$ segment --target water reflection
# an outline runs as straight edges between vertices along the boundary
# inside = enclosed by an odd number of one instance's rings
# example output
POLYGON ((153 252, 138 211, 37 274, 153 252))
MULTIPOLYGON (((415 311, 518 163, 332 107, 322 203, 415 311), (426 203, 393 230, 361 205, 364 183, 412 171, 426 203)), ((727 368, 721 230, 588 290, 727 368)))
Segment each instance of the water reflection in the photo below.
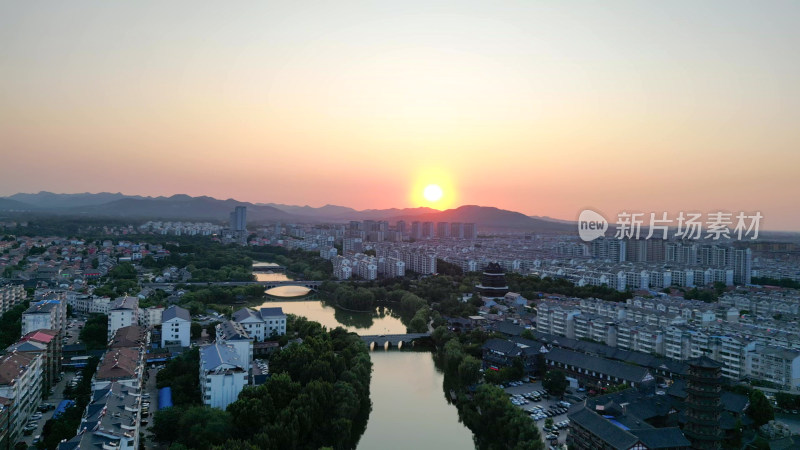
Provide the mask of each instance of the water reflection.
POLYGON ((289 298, 294 297, 298 297, 306 295, 311 291, 310 289, 302 286, 280 286, 273 288, 266 291, 266 294, 271 296, 289 298))
POLYGON ((458 419, 457 410, 441 397, 443 374, 435 368, 432 356, 427 352, 388 350, 379 350, 369 353, 373 364, 373 374, 370 388, 373 405, 366 431, 359 443, 358 449, 474 449, 471 432, 458 419))
POLYGON ((362 335, 399 334, 406 334, 406 328, 399 319, 388 314, 385 309, 376 309, 375 313, 359 313, 349 312, 325 305, 320 301, 267 301, 261 306, 266 307, 281 307, 285 313, 303 316, 310 320, 315 321, 330 329, 340 326, 362 335))

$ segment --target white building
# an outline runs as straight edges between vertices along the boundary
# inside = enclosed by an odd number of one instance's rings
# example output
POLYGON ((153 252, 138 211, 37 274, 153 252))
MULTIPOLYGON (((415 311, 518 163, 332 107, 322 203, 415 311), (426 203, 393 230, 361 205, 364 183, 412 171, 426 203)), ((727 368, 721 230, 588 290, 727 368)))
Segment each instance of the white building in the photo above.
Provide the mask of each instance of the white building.
POLYGON ((235 349, 239 358, 243 363, 245 368, 249 369, 253 356, 253 340, 245 330, 241 324, 229 320, 221 323, 216 326, 216 339, 218 343, 230 345, 235 349))
POLYGON ((204 404, 216 408, 224 409, 238 399, 238 395, 247 384, 248 372, 244 362, 240 360, 235 348, 226 344, 215 343, 200 347, 200 386, 204 404))
POLYGON ((139 317, 140 325, 147 327, 153 327, 161 324, 162 319, 162 315, 165 309, 162 307, 148 307, 150 308, 140 309, 139 313, 139 317))
POLYGON ((174 345, 179 343, 182 347, 188 347, 190 343, 191 316, 188 310, 174 305, 163 311, 161 318, 162 329, 161 338, 161 347, 163 348, 170 344, 174 345))
POLYGON ((23 428, 41 401, 42 396, 43 372, 43 363, 44 353, 22 353, 12 352, 0 358, 0 397, 4 397, 12 401, 11 408, 9 412, 8 437, 8 442, 17 442, 22 436, 23 428))
POLYGON ((248 335, 254 339, 259 341, 263 341, 273 335, 284 335, 286 332, 286 316, 280 307, 274 308, 262 308, 257 311, 247 308, 243 308, 237 311, 233 315, 233 320, 241 325, 248 335))
POLYGON ((49 329, 58 330, 63 339, 65 333, 67 316, 66 312, 67 306, 65 301, 61 300, 44 300, 32 304, 23 314, 22 319, 22 336, 30 332, 42 329, 49 329))
POLYGON ((25 300, 27 293, 22 285, 7 285, 5 286, 0 286, 0 313, 3 313, 25 300))
POLYGON ((138 305, 139 299, 136 297, 127 296, 118 298, 110 305, 108 312, 108 338, 110 339, 116 330, 120 328, 132 325, 139 325, 138 315, 139 309, 138 305))

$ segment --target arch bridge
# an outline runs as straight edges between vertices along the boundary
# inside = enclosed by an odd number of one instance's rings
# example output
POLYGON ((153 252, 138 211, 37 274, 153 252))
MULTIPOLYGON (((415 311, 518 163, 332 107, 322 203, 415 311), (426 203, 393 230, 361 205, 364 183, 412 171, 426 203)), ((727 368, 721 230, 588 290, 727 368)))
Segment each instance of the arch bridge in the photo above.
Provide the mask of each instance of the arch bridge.
POLYGON ((368 335, 360 336, 370 349, 383 348, 388 349, 393 347, 401 350, 404 346, 413 345, 415 340, 422 338, 430 337, 430 333, 411 333, 409 334, 379 335, 368 335))
POLYGON ((285 286, 296 286, 305 287, 313 290, 317 290, 322 283, 322 281, 315 281, 293 280, 288 280, 284 281, 257 281, 257 283, 261 285, 266 289, 271 289, 276 287, 285 286))

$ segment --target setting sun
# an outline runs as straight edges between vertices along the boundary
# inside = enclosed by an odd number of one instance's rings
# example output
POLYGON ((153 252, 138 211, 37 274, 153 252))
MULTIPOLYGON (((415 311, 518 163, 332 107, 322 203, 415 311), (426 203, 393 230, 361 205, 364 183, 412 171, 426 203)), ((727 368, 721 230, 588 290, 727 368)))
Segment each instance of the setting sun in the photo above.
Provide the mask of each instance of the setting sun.
POLYGON ((430 202, 435 202, 441 199, 443 194, 442 188, 436 184, 432 184, 425 187, 423 194, 424 198, 430 202))

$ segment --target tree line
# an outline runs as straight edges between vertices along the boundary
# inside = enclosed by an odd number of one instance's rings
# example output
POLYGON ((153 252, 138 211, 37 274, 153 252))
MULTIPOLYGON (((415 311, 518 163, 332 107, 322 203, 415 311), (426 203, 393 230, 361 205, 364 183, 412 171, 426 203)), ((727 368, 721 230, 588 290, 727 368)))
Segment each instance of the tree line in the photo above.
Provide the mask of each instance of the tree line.
MULTIPOLYGON (((290 315, 286 329, 292 336, 302 338, 270 356, 270 371, 272 375, 263 385, 246 387, 237 400, 224 411, 203 406, 179 405, 159 411, 155 414, 153 431, 157 440, 163 443, 171 443, 170 449, 192 448, 203 449, 272 449, 301 448, 316 449, 327 447, 342 449, 354 449, 365 428, 371 408, 369 393, 372 366, 366 347, 358 336, 341 328, 327 331, 317 323, 290 315)), ((191 374, 197 378, 197 369, 191 374)))

